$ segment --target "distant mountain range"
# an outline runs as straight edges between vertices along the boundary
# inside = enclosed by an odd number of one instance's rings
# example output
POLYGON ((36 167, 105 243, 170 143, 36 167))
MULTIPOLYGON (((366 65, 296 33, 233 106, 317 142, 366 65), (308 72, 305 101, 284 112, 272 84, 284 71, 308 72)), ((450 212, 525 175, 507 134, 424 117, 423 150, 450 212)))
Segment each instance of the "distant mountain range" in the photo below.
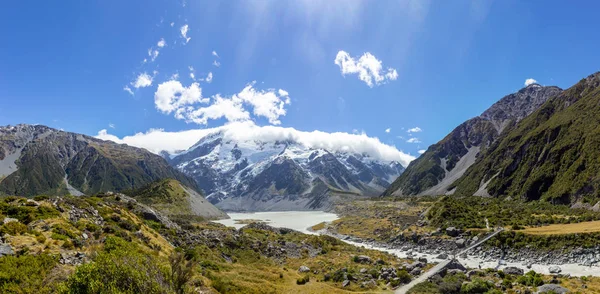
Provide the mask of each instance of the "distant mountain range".
POLYGON ((41 194, 68 194, 76 195, 141 188, 151 182, 167 178, 175 179, 187 186, 198 190, 195 181, 172 167, 161 157, 143 149, 101 140, 87 136, 63 131, 39 125, 18 125, 12 126, 0 127, 0 194, 31 196, 41 194))
POLYGON ((325 209, 331 206, 332 201, 341 197, 349 197, 361 195, 372 196, 379 195, 405 169, 399 162, 378 160, 367 155, 344 152, 333 152, 320 148, 310 148, 292 140, 283 141, 255 140, 238 140, 226 139, 221 130, 204 137, 197 143, 186 151, 173 155, 163 154, 174 167, 193 178, 204 191, 210 201, 219 207, 228 210, 288 210, 325 209))
POLYGON ((561 93, 562 89, 552 86, 547 87, 536 84, 532 84, 515 93, 505 96, 480 115, 466 121, 457 127, 449 134, 439 142, 429 147, 425 153, 411 163, 400 177, 390 185, 383 195, 441 195, 454 193, 453 183, 464 175, 465 171, 473 164, 478 156, 486 151, 505 131, 537 109, 551 97, 561 93))

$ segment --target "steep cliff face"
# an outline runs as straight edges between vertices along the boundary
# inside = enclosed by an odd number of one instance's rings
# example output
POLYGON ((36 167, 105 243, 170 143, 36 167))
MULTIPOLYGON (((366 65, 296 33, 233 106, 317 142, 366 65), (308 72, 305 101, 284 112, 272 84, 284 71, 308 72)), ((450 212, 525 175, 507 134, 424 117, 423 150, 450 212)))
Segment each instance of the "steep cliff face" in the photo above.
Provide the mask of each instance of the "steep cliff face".
POLYGON ((139 188, 155 180, 166 178, 174 178, 196 189, 195 182, 170 166, 163 158, 142 149, 100 140, 80 134, 66 132, 39 125, 18 125, 0 128, 0 149, 3 157, 0 161, 0 193, 15 195, 29 196, 43 193, 74 194, 72 195, 91 194, 106 191, 119 191, 125 189, 139 188))
POLYGON ((582 80, 577 84, 551 99, 509 131, 482 156, 474 164, 456 184, 458 192, 462 194, 484 193, 493 196, 505 196, 518 197, 528 200, 546 199, 560 203, 567 203, 577 200, 596 200, 600 189, 600 180, 598 176, 600 169, 598 158, 600 151, 600 74, 596 73, 582 80))
POLYGON ((365 154, 357 154, 346 152, 333 152, 320 148, 310 148, 292 140, 280 141, 258 140, 226 140, 221 132, 216 132, 203 138, 187 151, 167 157, 172 165, 189 176, 193 177, 206 193, 208 199, 217 206, 227 210, 291 210, 326 209, 331 207, 331 194, 361 195, 374 196, 379 194, 405 169, 397 162, 388 162, 375 159, 365 154))
POLYGON ((462 177, 468 168, 473 164, 480 153, 488 148, 497 140, 506 129, 523 119, 541 106, 546 100, 562 92, 560 88, 551 86, 546 87, 536 84, 532 84, 512 94, 505 96, 480 115, 465 122, 457 127, 441 141, 429 147, 426 152, 408 166, 405 172, 387 188, 383 195, 441 195, 454 193, 453 183, 462 177))

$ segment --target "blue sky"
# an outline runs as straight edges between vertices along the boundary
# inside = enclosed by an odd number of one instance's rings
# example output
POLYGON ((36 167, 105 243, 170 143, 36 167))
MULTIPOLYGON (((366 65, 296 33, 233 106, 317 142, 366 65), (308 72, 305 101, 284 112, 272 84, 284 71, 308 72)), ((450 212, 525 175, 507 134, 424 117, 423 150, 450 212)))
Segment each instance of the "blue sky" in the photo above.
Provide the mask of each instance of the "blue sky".
POLYGON ((225 102, 237 104, 229 111, 244 111, 259 126, 274 124, 306 131, 364 133, 415 157, 418 151, 436 142, 461 122, 479 114, 501 97, 522 88, 526 79, 533 78, 541 84, 568 87, 600 68, 600 39, 596 38, 600 22, 597 14, 600 4, 593 1, 572 4, 562 1, 506 1, 497 1, 101 1, 12 1, 3 3, 0 13, 0 124, 37 123, 95 136, 102 129, 120 138, 153 129, 163 129, 170 132, 218 127, 231 120, 219 116, 224 108, 207 108, 217 101, 217 93, 225 102), (372 65, 374 60, 382 63, 380 84, 371 73, 371 87, 355 73, 361 66, 372 65), (189 101, 175 100, 157 107, 157 97, 166 99, 180 85, 189 101), (148 86, 135 88, 135 82, 144 72, 152 79, 148 86), (347 53, 344 67, 334 63, 341 51, 347 53), (181 110, 178 120, 175 110, 167 111, 164 105, 181 110), (202 95, 189 90, 195 82, 202 95), (147 51, 159 53, 154 62, 147 51), (188 28, 185 38, 180 31, 186 24, 188 28), (421 132, 407 133, 416 126, 421 132), (190 66, 193 70, 195 80, 190 77, 190 66), (369 59, 359 60, 367 52, 369 59), (164 91, 157 95, 161 83, 164 91))

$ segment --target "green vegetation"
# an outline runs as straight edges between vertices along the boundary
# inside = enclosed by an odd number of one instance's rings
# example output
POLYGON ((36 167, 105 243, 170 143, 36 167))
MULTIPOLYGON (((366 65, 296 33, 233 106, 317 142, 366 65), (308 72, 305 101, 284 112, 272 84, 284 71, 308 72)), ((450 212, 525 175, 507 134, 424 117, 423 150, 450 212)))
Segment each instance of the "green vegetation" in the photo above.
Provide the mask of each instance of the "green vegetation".
POLYGON ((540 226, 550 224, 564 224, 600 220, 600 213, 582 209, 571 209, 565 205, 553 205, 549 203, 540 201, 526 202, 519 200, 513 200, 477 197, 459 197, 455 196, 451 197, 448 196, 435 203, 426 216, 430 221, 432 226, 440 227, 444 228, 452 226, 465 229, 476 228, 486 228, 486 218, 491 226, 504 226, 502 227, 515 226, 518 228, 525 226, 540 226))
POLYGON ((5 256, 0 258, 0 293, 51 293, 54 287, 56 287, 55 279, 60 279, 61 277, 50 278, 50 275, 56 270, 57 258, 46 254, 38 255, 5 256))
POLYGON ((599 74, 593 74, 547 102, 513 128, 487 152, 478 158, 474 164, 456 184, 458 194, 469 195, 476 191, 481 183, 490 180, 487 186, 489 193, 493 196, 511 196, 528 200, 545 200, 555 203, 569 203, 580 199, 593 205, 599 200, 600 180, 597 175, 600 171, 600 163, 597 159, 600 152, 600 103, 599 74))
POLYGON ((78 267, 75 272, 64 284, 60 292, 65 293, 175 293, 170 278, 179 276, 169 274, 168 268, 160 261, 156 255, 143 250, 136 245, 117 237, 108 237, 104 244, 104 250, 98 252, 93 262, 78 267))

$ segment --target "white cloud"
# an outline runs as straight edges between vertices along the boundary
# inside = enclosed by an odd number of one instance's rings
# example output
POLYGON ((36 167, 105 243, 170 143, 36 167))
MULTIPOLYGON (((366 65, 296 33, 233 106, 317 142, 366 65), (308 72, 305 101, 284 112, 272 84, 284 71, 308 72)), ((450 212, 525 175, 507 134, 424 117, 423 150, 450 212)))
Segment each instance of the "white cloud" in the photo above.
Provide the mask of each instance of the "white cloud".
POLYGON ((165 42, 164 38, 162 38, 158 41, 157 45, 160 49, 161 48, 166 46, 166 40, 165 42))
POLYGON ((422 132, 422 129, 418 127, 413 127, 415 128, 408 129, 407 132, 410 133, 415 133, 422 132))
POLYGON ((168 114, 185 106, 197 103, 209 103, 209 98, 202 98, 202 93, 198 83, 193 83, 188 87, 184 87, 179 81, 173 80, 172 80, 159 84, 154 96, 155 100, 155 107, 162 112, 168 114))
POLYGON ((178 80, 179 78, 179 73, 175 72, 177 73, 172 74, 170 78, 170 80, 178 80))
POLYGON ((207 83, 211 83, 213 78, 213 76, 212 72, 209 72, 205 80, 207 83))
POLYGON ((188 30, 189 28, 188 24, 186 24, 180 28, 180 32, 182 37, 186 40, 186 44, 187 43, 190 41, 191 37, 187 37, 188 30))
POLYGON ((124 86, 123 90, 127 92, 131 95, 132 95, 133 97, 134 93, 129 86, 125 85, 127 86, 124 86))
POLYGON ((537 81, 536 80, 532 78, 528 78, 528 80, 527 78, 524 84, 526 86, 528 86, 532 84, 537 83, 537 81))
POLYGON ((218 53, 217 52, 213 50, 212 53, 213 56, 218 57, 219 57, 218 53))
POLYGON ((340 132, 330 133, 319 131, 306 132, 294 129, 274 126, 257 126, 252 121, 230 123, 220 127, 208 129, 199 129, 176 132, 169 132, 159 129, 152 129, 146 132, 120 138, 110 134, 105 129, 98 132, 97 138, 144 148, 156 154, 163 150, 172 153, 187 149, 205 136, 221 130, 226 140, 258 140, 268 142, 291 140, 310 148, 323 148, 333 152, 351 152, 367 154, 376 159, 388 161, 397 161, 406 167, 410 161, 416 159, 412 155, 404 153, 392 146, 384 144, 374 137, 370 137, 365 134, 352 134, 340 132))
POLYGON ((170 24, 171 27, 174 27, 174 24, 176 23, 172 22, 170 24))
POLYGON ((153 81, 153 77, 148 74, 144 72, 145 73, 140 73, 134 82, 131 83, 132 86, 137 89, 138 88, 142 88, 151 86, 153 81))
POLYGON ((423 149, 422 150, 418 150, 418 151, 419 154, 423 154, 427 151, 423 149))
POLYGON ((201 89, 198 83, 194 83, 187 88, 178 81, 170 80, 159 85, 155 95, 155 105, 158 110, 164 113, 169 114, 175 111, 175 118, 199 124, 207 124, 208 120, 212 120, 224 118, 228 121, 244 121, 250 119, 250 111, 245 108, 250 107, 254 116, 266 118, 271 124, 279 125, 281 122, 279 118, 286 115, 285 105, 290 105, 291 101, 287 91, 280 89, 256 90, 254 87, 255 82, 250 83, 240 92, 229 97, 225 97, 218 94, 210 98, 202 98, 201 89), (212 101, 211 105, 199 107, 193 104, 201 103, 206 104, 212 101))
POLYGON ((115 124, 111 123, 109 123, 109 127, 113 129, 115 128, 115 124))
POLYGON ((217 67, 220 67, 221 63, 220 65, 220 61, 219 63, 216 59, 214 62, 213 60, 213 65, 217 67))
POLYGON ((391 132, 391 128, 387 128, 385 131, 386 133, 390 133, 391 132))
POLYGON ((373 87, 375 85, 380 85, 387 82, 389 80, 396 80, 398 76, 396 69, 392 68, 383 69, 382 62, 369 52, 364 53, 358 60, 352 57, 346 52, 341 50, 337 54, 334 63, 340 67, 342 75, 351 74, 357 74, 360 80, 366 83, 369 87, 373 87))
POLYGON ((410 138, 405 142, 410 143, 421 143, 421 142, 418 138, 414 137, 410 138))

